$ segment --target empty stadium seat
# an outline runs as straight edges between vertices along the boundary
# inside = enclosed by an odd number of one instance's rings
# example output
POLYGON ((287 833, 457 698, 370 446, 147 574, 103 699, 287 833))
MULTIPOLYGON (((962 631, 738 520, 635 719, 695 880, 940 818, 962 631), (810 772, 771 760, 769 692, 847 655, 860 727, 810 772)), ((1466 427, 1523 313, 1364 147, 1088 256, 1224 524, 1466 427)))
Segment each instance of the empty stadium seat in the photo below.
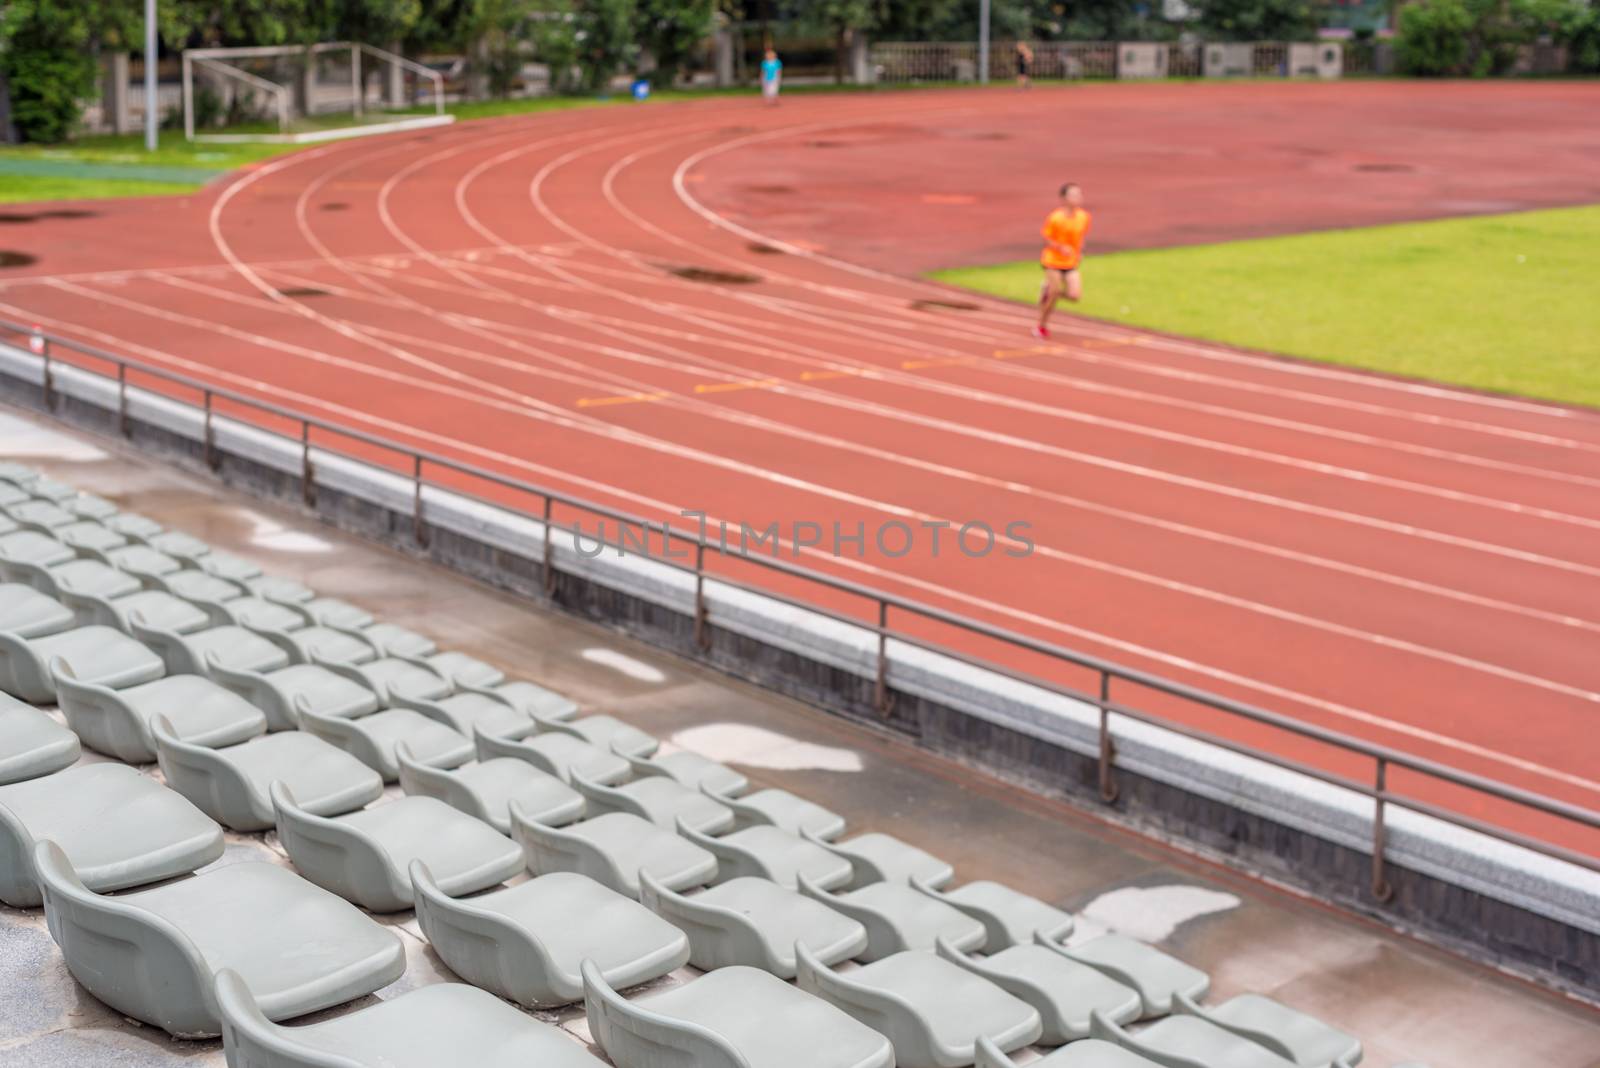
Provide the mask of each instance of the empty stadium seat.
POLYGON ((829 841, 811 832, 801 831, 803 835, 851 862, 853 869, 853 879, 846 889, 854 889, 881 882, 907 884, 914 879, 930 887, 942 887, 954 878, 954 869, 950 864, 890 835, 876 832, 862 834, 845 841, 829 841))
POLYGON ((153 586, 155 580, 175 574, 183 569, 183 564, 178 559, 153 548, 146 544, 135 543, 108 551, 103 558, 105 562, 139 579, 143 583, 153 586))
POLYGON ((420 658, 434 653, 438 647, 434 641, 412 630, 390 623, 380 621, 363 628, 364 633, 390 657, 409 658, 420 658))
POLYGON ((714 855, 718 864, 717 882, 743 877, 755 877, 769 880, 788 889, 798 889, 800 875, 804 875, 816 886, 825 890, 837 889, 850 881, 854 870, 848 861, 805 839, 772 825, 753 825, 715 837, 688 827, 680 819, 677 829, 680 834, 714 855))
MULTIPOLYGON (((375 660, 359 664, 323 664, 329 669, 365 686, 377 695, 382 706, 393 707, 397 697, 434 700, 450 695, 456 688, 452 681, 423 662, 390 654, 375 660)), ((370 636, 372 628, 364 632, 370 636)))
POLYGON ((511 758, 493 758, 448 768, 438 767, 417 759, 404 740, 395 745, 401 788, 406 794, 432 797, 491 825, 503 834, 510 834, 510 804, 515 801, 536 820, 560 825, 580 818, 585 812, 585 798, 561 780, 525 762, 511 758))
POLYGON ((454 729, 465 737, 471 737, 477 728, 488 734, 498 736, 520 737, 535 730, 533 720, 504 699, 489 692, 479 691, 456 692, 440 698, 427 698, 391 691, 391 703, 394 707, 411 709, 454 729))
POLYGON ((51 930, 70 972, 89 992, 119 1012, 185 1038, 219 1035, 222 1023, 213 988, 214 975, 225 968, 238 972, 251 989, 264 1015, 276 1019, 295 1017, 360 997, 394 981, 404 972, 405 954, 399 939, 353 906, 278 865, 250 862, 231 864, 194 877, 108 898, 88 890, 61 849, 47 840, 36 845, 34 858, 51 930))
POLYGON ((735 797, 712 791, 710 785, 701 787, 732 810, 741 826, 766 825, 776 827, 795 835, 807 834, 823 840, 832 840, 844 832, 847 824, 843 817, 821 805, 781 789, 767 788, 735 797))
POLYGON ((266 716, 270 730, 286 730, 300 727, 300 705, 320 715, 341 718, 351 718, 377 711, 379 707, 378 695, 362 684, 320 665, 312 664, 291 665, 265 672, 234 668, 212 661, 210 665, 212 678, 231 689, 262 710, 266 716))
POLYGON ((0 536, 0 575, 11 581, 18 581, 22 576, 18 566, 30 564, 42 568, 49 568, 75 559, 77 554, 73 549, 47 534, 32 529, 16 529, 0 536))
MULTIPOLYGON (((1029 1068, 1161 1068, 1156 1063, 1109 1042, 1091 1039, 1075 1042, 1070 1045, 1052 1051, 1040 1059, 1030 1062, 1029 1068)), ((977 1045, 975 1068, 1015 1068, 1015 1064, 1009 1056, 986 1038, 979 1038, 977 1045)))
POLYGON ((142 589, 112 597, 105 597, 95 592, 74 592, 64 588, 59 595, 63 602, 73 607, 82 622, 108 625, 131 635, 132 620, 137 616, 152 627, 181 634, 190 634, 212 625, 212 618, 202 606, 160 589, 142 589))
POLYGON ((987 931, 986 952, 993 954, 1006 947, 1032 945, 1037 934, 1048 942, 1060 942, 1071 933, 1075 923, 1071 914, 997 882, 983 880, 966 883, 955 889, 942 891, 919 879, 912 879, 912 885, 923 892, 972 916, 983 923, 987 931))
POLYGON ((263 573, 262 568, 254 563, 232 554, 213 550, 196 561, 198 569, 222 579, 241 584, 249 580, 260 577, 263 573))
POLYGON ((684 932, 638 903, 579 873, 550 873, 507 888, 462 899, 443 892, 425 863, 417 860, 409 868, 419 925, 435 951, 452 970, 473 984, 530 1008, 552 1008, 583 999, 580 966, 591 960, 612 988, 628 988, 663 976, 689 961, 690 943, 684 932))
POLYGON ((612 812, 561 827, 536 821, 514 802, 511 806, 513 835, 524 847, 529 868, 540 875, 563 871, 581 873, 620 893, 638 899, 640 871, 645 871, 673 890, 706 884, 715 875, 716 861, 710 853, 647 820, 628 813, 612 812))
POLYGON ((259 831, 275 826, 275 814, 268 791, 273 783, 281 781, 290 787, 302 808, 317 815, 346 813, 379 798, 384 784, 377 773, 348 754, 310 734, 294 731, 263 735, 237 745, 214 749, 180 740, 167 716, 157 715, 151 723, 160 768, 168 784, 217 821, 235 831, 259 831))
POLYGON ((847 973, 833 971, 802 946, 796 949, 799 962, 798 987, 826 1000, 891 1039, 898 1068, 961 1068, 974 1062, 978 1037, 987 1038, 1003 1051, 1024 1047, 1040 1037, 1040 1015, 1029 1005, 983 979, 927 951, 901 952, 847 973))
POLYGON ((749 781, 746 776, 700 754, 687 750, 680 750, 669 753, 658 753, 652 757, 633 756, 625 750, 618 754, 629 761, 634 778, 655 777, 669 778, 684 786, 697 791, 703 788, 712 796, 736 796, 749 788, 749 781))
POLYGON ((1123 935, 1113 933, 1100 936, 1070 947, 1051 947, 1067 956, 1095 968, 1139 993, 1143 1007, 1142 1018, 1161 1016, 1173 1012, 1173 996, 1179 994, 1198 999, 1209 989, 1209 977, 1203 972, 1151 946, 1123 935))
POLYGON ((126 512, 119 512, 103 520, 103 524, 108 528, 134 541, 145 542, 161 533, 164 528, 158 523, 144 516, 126 512))
POLYGON ((698 1068, 894 1068, 896 1054, 888 1039, 830 1004, 756 968, 726 967, 661 993, 624 1000, 606 982, 592 962, 582 966, 586 1006, 591 1032, 619 1068, 656 1068, 670 1064, 694 1065, 698 1068))
POLYGON ((471 741, 455 730, 413 710, 404 708, 384 709, 362 715, 346 717, 318 713, 302 701, 297 703, 300 729, 347 753, 379 774, 384 783, 397 781, 400 773, 397 750, 400 743, 405 743, 418 760, 439 767, 454 767, 472 760, 474 750, 471 741))
POLYGON ((552 732, 566 734, 584 741, 608 753, 626 753, 636 756, 651 756, 659 747, 659 741, 645 732, 612 716, 601 714, 590 714, 567 720, 555 719, 539 716, 534 717, 538 732, 552 732))
POLYGON ((796 977, 795 945, 803 945, 820 961, 829 966, 849 959, 867 948, 868 935, 863 925, 813 899, 758 877, 737 878, 690 895, 678 894, 642 872, 640 902, 689 935, 690 962, 705 971, 732 966, 752 966, 787 980, 796 977))
POLYGON ((593 782, 612 783, 625 780, 629 774, 629 766, 624 758, 595 746, 577 736, 561 732, 547 731, 516 739, 496 737, 474 730, 474 742, 480 760, 500 756, 523 760, 570 784, 574 772, 593 782))
POLYGON ((1112 1042, 1165 1068, 1294 1068, 1294 1063, 1263 1046, 1197 1016, 1181 1015, 1170 1016, 1132 1033, 1096 1012, 1091 1017, 1091 1033, 1094 1038, 1112 1042))
POLYGON ((0 788, 0 900, 15 907, 33 907, 42 903, 34 863, 37 843, 52 840, 71 863, 82 883, 97 891, 119 890, 189 873, 223 855, 222 829, 181 796, 125 765, 107 763, 74 767, 0 788))
POLYGON ((1360 1040, 1316 1018, 1268 997, 1250 993, 1240 994, 1217 1006, 1201 1006, 1185 994, 1174 994, 1174 1012, 1198 1016, 1219 1027, 1264 1046, 1273 1052, 1303 1068, 1338 1068, 1358 1064, 1364 1052, 1360 1040))
POLYGON ((267 731, 265 716, 237 694, 197 675, 172 675, 118 690, 96 683, 79 681, 68 661, 57 657, 51 664, 58 692, 59 707, 68 725, 90 749, 136 765, 155 761, 157 757, 150 721, 157 715, 167 716, 179 738, 196 745, 214 747, 235 745, 267 731))
POLYGON ((960 949, 977 949, 983 946, 986 934, 983 924, 951 906, 930 898, 903 882, 879 882, 839 893, 829 893, 801 876, 800 891, 863 924, 869 935, 868 947, 857 956, 864 961, 874 961, 908 950, 932 950, 941 936, 960 949))
POLYGON ((56 598, 40 592, 32 586, 21 583, 2 583, 0 587, 0 631, 25 639, 35 638, 67 629, 77 620, 73 609, 56 598))
POLYGON ((27 562, 14 562, 8 567, 0 567, 0 572, 13 573, 16 579, 52 597, 62 598, 70 594, 81 594, 108 599, 129 595, 145 588, 140 580, 98 559, 74 559, 58 564, 44 565, 27 562))
POLYGON ((266 672, 287 666, 290 661, 289 655, 266 638, 237 625, 214 626, 186 633, 156 627, 139 616, 130 619, 131 634, 161 656, 170 673, 204 675, 210 678, 213 664, 244 671, 266 672))
POLYGON ((581 774, 573 773, 572 785, 586 800, 589 812, 596 815, 607 812, 626 812, 648 820, 668 830, 675 830, 680 820, 692 829, 706 833, 714 833, 732 829, 735 821, 731 809, 670 777, 650 776, 614 785, 604 785, 587 780, 581 774))
POLYGON ((81 493, 60 502, 62 506, 75 515, 84 519, 102 522, 118 513, 118 506, 110 500, 91 494, 81 493))
POLYGON ((81 556, 103 559, 105 554, 128 544, 128 540, 123 536, 92 520, 77 518, 74 522, 51 531, 51 535, 75 550, 81 556))
POLYGON ((289 604, 305 604, 315 599, 315 592, 303 584, 292 580, 271 576, 259 575, 245 580, 242 584, 247 591, 262 598, 289 604))
POLYGON ((1144 1007, 1137 991, 1084 964, 1065 956, 1054 942, 1038 932, 1038 943, 1010 945, 981 957, 970 956, 941 939, 935 945, 940 956, 992 982, 1034 1007, 1040 1013, 1043 1027, 1040 1041, 1047 1045, 1060 1045, 1088 1037, 1091 1013, 1098 1011, 1114 1022, 1123 1023, 1139 1019, 1144 1007))
POLYGON ((579 708, 576 702, 559 693, 525 680, 512 679, 483 689, 507 701, 530 718, 537 717, 554 720, 567 720, 577 715, 579 708))
POLYGON ((324 816, 311 813, 297 804, 292 790, 280 780, 269 787, 279 841, 297 870, 312 882, 372 912, 394 912, 410 908, 414 899, 407 867, 416 859, 426 863, 445 892, 455 894, 473 893, 500 883, 523 870, 523 854, 519 845, 490 826, 430 797, 410 796, 365 808, 324 816))
POLYGON ((110 627, 86 626, 51 634, 31 640, 0 632, 0 690, 27 701, 42 703, 56 699, 56 684, 50 668, 51 662, 59 658, 72 665, 78 679, 117 689, 157 679, 166 672, 162 659, 141 643, 110 627))
POLYGON ((4 507, 5 513, 21 528, 47 534, 78 522, 78 517, 49 500, 34 499, 4 507))
POLYGON ((266 1017, 245 979, 230 968, 216 976, 215 995, 222 1016, 224 1048, 230 1065, 253 1068, 433 1068, 458 1064, 481 1068, 602 1068, 602 1063, 564 1036, 558 1028, 531 1018, 482 991, 458 982, 426 986, 326 1021, 290 1027, 277 1025, 266 1017))
POLYGON ((68 767, 79 759, 81 750, 78 736, 43 712, 7 695, 0 694, 0 785, 36 778, 68 767))

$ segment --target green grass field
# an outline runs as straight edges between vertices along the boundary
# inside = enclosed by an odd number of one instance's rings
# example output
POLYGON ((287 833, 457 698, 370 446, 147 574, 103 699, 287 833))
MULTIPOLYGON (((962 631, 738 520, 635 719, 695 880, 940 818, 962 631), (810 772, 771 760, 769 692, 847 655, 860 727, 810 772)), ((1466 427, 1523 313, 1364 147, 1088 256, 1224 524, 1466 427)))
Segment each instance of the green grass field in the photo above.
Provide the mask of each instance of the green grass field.
MULTIPOLYGON (((1087 257, 1084 269, 1085 299, 1077 310, 1090 316, 1259 349, 1512 394, 1600 406, 1600 207, 1585 207, 1329 232, 1225 244, 1109 254, 1087 257)), ((1038 299, 1039 268, 1031 262, 939 271, 940 280, 1030 304, 1038 299)))

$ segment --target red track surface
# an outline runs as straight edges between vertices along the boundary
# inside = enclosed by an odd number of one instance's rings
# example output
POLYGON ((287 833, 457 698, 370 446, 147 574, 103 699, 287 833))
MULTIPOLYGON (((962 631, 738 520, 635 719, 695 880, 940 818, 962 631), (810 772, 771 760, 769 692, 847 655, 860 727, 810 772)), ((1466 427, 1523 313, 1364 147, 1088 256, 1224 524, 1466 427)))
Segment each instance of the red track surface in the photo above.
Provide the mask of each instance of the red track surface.
MULTIPOLYGON (((1025 559, 917 552, 901 558, 807 555, 808 564, 1591 807, 1600 800, 1600 415, 1283 361, 1092 323, 1064 324, 1052 346, 1031 343, 1027 311, 990 303, 965 313, 914 306, 949 291, 828 258, 790 239, 888 265, 880 235, 900 235, 907 266, 956 261, 980 246, 1024 255, 1062 160, 987 138, 995 131, 1058 128, 1073 171, 1095 190, 1098 239, 1153 244, 1166 224, 1180 240, 1597 197, 1594 88, 1570 86, 1134 87, 1085 91, 799 97, 772 111, 743 100, 554 114, 318 148, 261 166, 194 200, 92 204, 101 217, 42 221, 7 232, 39 264, 0 275, 1 314, 641 513, 670 518, 689 508, 738 524, 1030 521, 1037 550, 1025 559), (805 189, 788 206, 818 212, 765 222, 749 209, 752 183, 805 189), (983 228, 935 225, 925 195, 970 195, 983 228), (684 266, 761 275, 757 283, 710 285, 671 273, 684 266), (857 173, 805 171, 806 143, 820 141, 857 173), (1340 170, 1327 160, 1405 162, 1418 172, 1340 170), (852 235, 845 204, 873 203, 876 218, 852 235), (1541 144, 1554 174, 1535 183, 1523 168, 1541 144), (1180 168, 1140 153, 1149 144, 1170 158, 1204 157, 1204 167, 1180 168), (1250 146, 1283 146, 1269 169, 1250 146), (884 148, 882 130, 923 130, 884 148), (1495 135, 1481 152, 1463 131, 1495 135), (866 188, 881 164, 893 177, 866 188)), ((1596 851, 1595 839, 1401 778, 1400 786, 1596 851)), ((1129 694, 1129 698, 1355 774, 1366 766, 1129 694)))

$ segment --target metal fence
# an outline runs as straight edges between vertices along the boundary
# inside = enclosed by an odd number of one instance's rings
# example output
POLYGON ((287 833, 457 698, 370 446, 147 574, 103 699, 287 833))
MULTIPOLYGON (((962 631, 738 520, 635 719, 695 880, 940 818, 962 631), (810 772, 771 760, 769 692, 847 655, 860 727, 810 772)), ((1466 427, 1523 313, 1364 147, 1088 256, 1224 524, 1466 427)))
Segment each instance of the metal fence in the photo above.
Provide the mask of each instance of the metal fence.
MULTIPOLYGON (((1144 65, 1131 65, 1129 48, 1163 50, 1166 58, 1153 64, 1158 77, 1337 77, 1343 70, 1347 45, 1342 42, 1297 43, 1281 42, 1188 42, 1159 43, 1101 42, 1031 42, 1030 76, 1044 80, 1081 80, 1147 76, 1144 65)), ((978 47, 972 42, 885 42, 872 44, 871 62, 879 82, 894 84, 922 82, 974 82, 978 76, 978 47)), ((989 66, 992 80, 1002 81, 1017 78, 1020 58, 1015 42, 997 42, 991 46, 989 66)), ((1371 48, 1362 53, 1371 72, 1371 48)))
POLYGON ((889 641, 925 651, 1097 708, 1099 719, 1098 773, 1101 796, 1109 803, 1118 797, 1112 716, 1143 722, 1352 791, 1373 802, 1371 890, 1377 899, 1386 901, 1392 892, 1385 877, 1386 808, 1394 804, 1600 873, 1600 851, 1569 848, 1466 813, 1492 802, 1548 817, 1570 836, 1577 829, 1600 830, 1600 813, 1054 644, 1025 634, 784 561, 743 552, 727 544, 440 454, 323 419, 9 320, 0 319, 0 340, 39 357, 45 409, 55 411, 62 365, 104 378, 116 391, 120 429, 130 433, 129 391, 139 391, 193 406, 200 416, 205 461, 216 468, 215 429, 219 417, 278 435, 299 450, 303 499, 314 505, 318 489, 314 452, 349 456, 410 479, 414 537, 426 546, 425 489, 435 489, 524 513, 542 523, 544 589, 553 592, 557 572, 551 549, 558 533, 576 537, 583 517, 630 525, 662 548, 651 560, 689 575, 693 580, 695 637, 702 648, 709 646, 706 581, 754 594, 864 629, 876 636, 875 700, 881 713, 890 712, 889 641), (1366 765, 1368 774, 1359 778, 1128 703, 1140 694, 1160 707, 1178 703, 1216 716, 1233 731, 1269 729, 1366 765), (1399 768, 1460 798, 1453 807, 1394 790, 1390 773, 1399 768), (712 566, 732 559, 755 568, 759 578, 745 581, 712 566), (1054 669, 1071 669, 1093 681, 1092 689, 1069 686, 1054 669), (959 637, 965 649, 929 636, 934 627, 959 637), (992 658, 973 654, 970 647, 985 642, 998 651, 992 658), (1046 666, 1044 671, 1015 666, 1024 655, 1046 666), (564 525, 558 507, 572 520, 564 525))

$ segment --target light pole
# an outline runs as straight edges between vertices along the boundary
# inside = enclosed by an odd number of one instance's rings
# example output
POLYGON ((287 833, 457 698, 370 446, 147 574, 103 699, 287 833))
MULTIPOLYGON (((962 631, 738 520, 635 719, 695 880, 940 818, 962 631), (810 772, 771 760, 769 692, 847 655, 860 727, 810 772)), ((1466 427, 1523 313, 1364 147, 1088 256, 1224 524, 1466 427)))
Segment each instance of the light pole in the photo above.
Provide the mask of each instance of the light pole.
POLYGON ((157 102, 157 65, 158 57, 156 0, 145 0, 145 145, 147 152, 157 150, 160 118, 157 102))
POLYGON ((991 0, 980 0, 979 11, 978 77, 980 84, 987 84, 990 79, 990 16, 991 0))

